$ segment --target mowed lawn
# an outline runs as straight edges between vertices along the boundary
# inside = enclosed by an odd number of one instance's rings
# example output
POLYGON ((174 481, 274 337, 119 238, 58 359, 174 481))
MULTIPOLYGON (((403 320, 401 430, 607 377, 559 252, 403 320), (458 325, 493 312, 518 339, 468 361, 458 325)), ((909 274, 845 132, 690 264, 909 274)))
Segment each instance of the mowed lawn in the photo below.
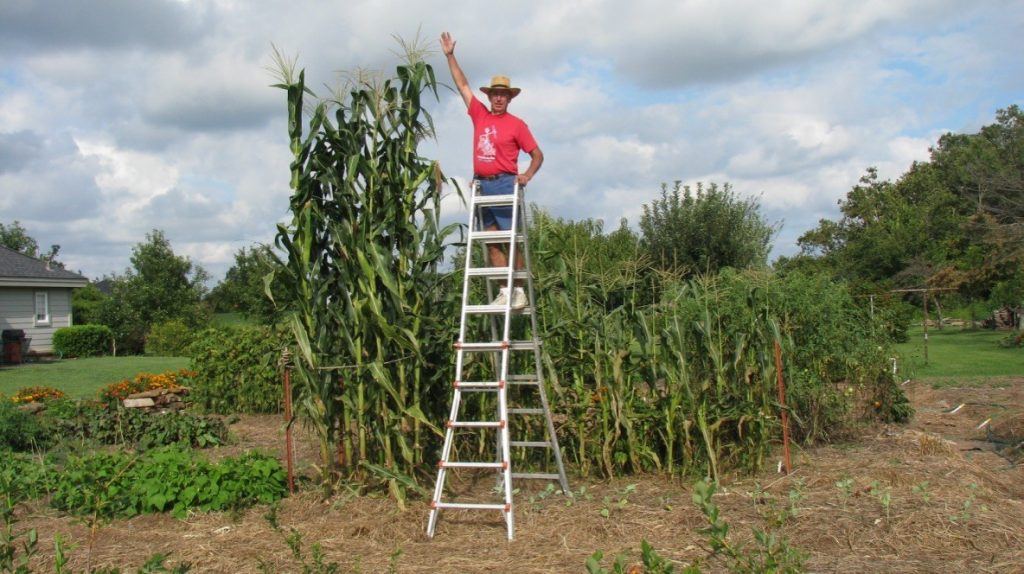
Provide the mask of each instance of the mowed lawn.
POLYGON ((999 343, 1012 335, 1010 331, 972 330, 963 330, 958 327, 947 327, 941 330, 930 328, 928 343, 928 363, 924 359, 923 327, 917 325, 909 330, 910 341, 896 346, 901 358, 899 366, 901 376, 928 380, 937 384, 979 383, 994 377, 1024 377, 1024 349, 1017 347, 1003 347, 999 343))
POLYGON ((46 386, 59 389, 72 398, 95 398, 99 389, 107 385, 133 376, 142 372, 159 373, 188 367, 190 359, 186 357, 149 357, 130 356, 126 357, 104 357, 77 359, 68 359, 47 363, 28 364, 10 367, 5 365, 0 370, 0 394, 10 396, 20 389, 33 386, 46 386))

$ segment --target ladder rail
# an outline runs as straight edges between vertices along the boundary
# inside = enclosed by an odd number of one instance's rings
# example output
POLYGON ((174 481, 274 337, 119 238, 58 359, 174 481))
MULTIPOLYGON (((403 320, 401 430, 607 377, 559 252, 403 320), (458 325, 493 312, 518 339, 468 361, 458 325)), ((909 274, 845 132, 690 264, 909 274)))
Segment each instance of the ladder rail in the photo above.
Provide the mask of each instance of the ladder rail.
MULTIPOLYGON (((560 447, 551 417, 551 411, 547 399, 544 381, 542 357, 539 344, 534 347, 534 359, 538 392, 542 407, 545 413, 545 424, 551 444, 553 456, 557 464, 560 485, 564 494, 570 494, 570 489, 565 471, 560 447)), ((529 242, 528 221, 526 217, 525 206, 523 206, 523 214, 524 224, 522 228, 524 261, 526 269, 532 270, 529 242)), ((527 274, 528 297, 536 309, 536 299, 532 272, 527 274)), ((537 313, 531 313, 530 317, 533 339, 539 343, 539 335, 537 313)))

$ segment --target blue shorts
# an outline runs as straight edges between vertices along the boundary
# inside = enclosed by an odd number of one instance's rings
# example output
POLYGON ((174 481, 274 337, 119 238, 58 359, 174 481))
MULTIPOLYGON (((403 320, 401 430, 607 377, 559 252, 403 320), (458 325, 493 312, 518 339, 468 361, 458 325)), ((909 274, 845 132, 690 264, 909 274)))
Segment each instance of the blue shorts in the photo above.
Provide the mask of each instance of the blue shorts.
MULTIPOLYGON (((482 222, 484 229, 495 226, 500 230, 510 230, 512 223, 512 206, 503 206, 501 207, 484 207, 480 208, 482 222)), ((515 187, 516 175, 506 174, 494 179, 487 180, 483 179, 477 180, 479 184, 479 194, 484 195, 496 195, 513 194, 515 187)))

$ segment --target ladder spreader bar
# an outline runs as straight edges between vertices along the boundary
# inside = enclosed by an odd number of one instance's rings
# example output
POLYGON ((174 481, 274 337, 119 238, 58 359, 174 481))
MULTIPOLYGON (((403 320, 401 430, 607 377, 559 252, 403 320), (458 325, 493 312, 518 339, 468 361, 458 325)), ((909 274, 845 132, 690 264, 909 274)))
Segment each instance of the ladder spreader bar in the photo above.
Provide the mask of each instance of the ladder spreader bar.
POLYGON ((508 464, 504 462, 454 462, 451 461, 447 462, 438 462, 438 468, 480 468, 499 469, 504 470, 508 464))
POLYGON ((431 503, 431 508, 444 509, 456 509, 479 510, 500 510, 504 512, 508 512, 511 511, 511 504, 464 503, 442 502, 431 503))
MULTIPOLYGON (((543 448, 550 448, 551 446, 550 442, 544 441, 510 441, 510 447, 520 447, 543 448)), ((515 477, 515 473, 513 473, 513 477, 515 477)))
POLYGON ((513 479, 519 478, 520 479, 529 479, 552 480, 560 480, 560 475, 556 473, 511 473, 513 479))
MULTIPOLYGON (((508 271, 508 267, 481 267, 477 268, 472 268, 467 271, 467 274, 472 277, 495 277, 502 278, 507 277, 508 271)), ((525 271, 513 271, 513 279, 526 279, 529 274, 525 271)))
MULTIPOLYGON (((507 309, 506 305, 465 305, 465 312, 468 314, 501 314, 505 313, 507 309)), ((513 308, 511 313, 519 315, 528 315, 532 313, 532 308, 529 306, 517 309, 513 308)))
POLYGON ((456 343, 456 349, 460 349, 464 351, 501 351, 507 347, 513 351, 531 351, 538 347, 539 342, 536 344, 532 341, 525 340, 519 341, 502 342, 500 341, 490 342, 474 342, 456 343))
POLYGON ((514 201, 514 194, 504 194, 502 195, 478 195, 474 196, 472 201, 475 206, 489 206, 512 205, 514 201))
POLYGON ((457 381, 453 382, 454 387, 464 391, 475 390, 497 390, 506 385, 501 381, 491 382, 457 381))
POLYGON ((447 427, 452 428, 504 428, 506 423, 503 421, 448 421, 447 427))
POLYGON ((475 241, 494 242, 498 241, 503 242, 507 242, 511 240, 513 236, 512 231, 496 230, 488 230, 486 231, 470 231, 468 235, 468 241, 475 241))

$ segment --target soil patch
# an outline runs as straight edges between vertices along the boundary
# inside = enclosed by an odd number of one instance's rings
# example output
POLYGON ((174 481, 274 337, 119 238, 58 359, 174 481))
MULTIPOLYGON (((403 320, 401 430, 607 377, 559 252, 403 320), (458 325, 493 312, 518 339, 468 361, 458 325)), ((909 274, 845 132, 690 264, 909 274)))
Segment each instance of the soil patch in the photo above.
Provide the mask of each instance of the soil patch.
MULTIPOLYGON (((646 539, 665 557, 685 563, 707 555, 702 516, 690 500, 690 481, 645 476, 603 481, 571 476, 575 499, 542 490, 543 485, 522 489, 516 500, 516 540, 508 543, 499 513, 445 511, 433 541, 424 536, 428 505, 418 500, 402 512, 388 499, 341 495, 325 500, 314 490, 283 500, 276 511, 264 506, 239 513, 196 513, 181 521, 168 516, 143 516, 106 525, 91 533, 82 523, 36 503, 23 510, 21 527, 39 528, 41 554, 51 556, 53 535, 60 532, 78 546, 69 565, 75 570, 107 566, 136 567, 155 551, 169 554, 172 562, 191 561, 194 572, 303 572, 303 562, 294 557, 285 540, 292 530, 300 534, 306 563, 312 564, 311 544, 321 545, 325 562, 339 562, 342 572, 511 572, 524 573, 583 572, 586 559, 597 549, 609 556, 626 551, 636 563, 641 539, 646 539)), ((999 453, 991 437, 1020 429, 1017 415, 1024 406, 1024 378, 994 388, 936 389, 915 381, 905 387, 918 412, 910 425, 876 428, 853 441, 795 452, 795 473, 785 477, 769 469, 755 476, 726 476, 717 500, 733 541, 753 545, 752 529, 771 526, 808 555, 806 570, 817 572, 1024 572, 1024 471, 999 453)), ((235 444, 209 451, 215 458, 255 447, 282 455, 283 429, 280 416, 246 416, 230 426, 235 444)), ((309 431, 300 431, 296 442, 301 471, 313 473, 317 449, 309 431)), ((725 564, 712 559, 703 564, 706 572, 726 571, 725 564)))

